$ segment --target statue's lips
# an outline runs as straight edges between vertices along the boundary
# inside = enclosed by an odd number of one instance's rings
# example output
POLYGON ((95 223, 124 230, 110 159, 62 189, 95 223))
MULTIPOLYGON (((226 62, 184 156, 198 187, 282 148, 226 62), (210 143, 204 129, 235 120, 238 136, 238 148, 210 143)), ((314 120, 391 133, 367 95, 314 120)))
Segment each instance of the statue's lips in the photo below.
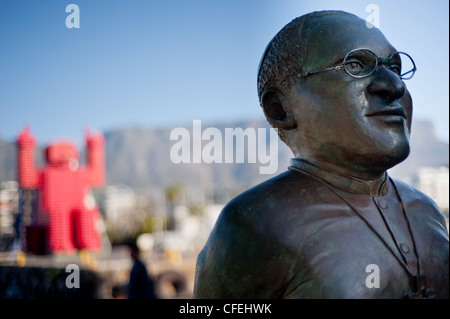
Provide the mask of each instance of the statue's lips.
POLYGON ((369 113, 364 116, 369 117, 380 117, 386 120, 391 120, 396 121, 400 120, 402 121, 406 119, 406 115, 402 107, 395 107, 395 108, 391 108, 379 110, 369 113))

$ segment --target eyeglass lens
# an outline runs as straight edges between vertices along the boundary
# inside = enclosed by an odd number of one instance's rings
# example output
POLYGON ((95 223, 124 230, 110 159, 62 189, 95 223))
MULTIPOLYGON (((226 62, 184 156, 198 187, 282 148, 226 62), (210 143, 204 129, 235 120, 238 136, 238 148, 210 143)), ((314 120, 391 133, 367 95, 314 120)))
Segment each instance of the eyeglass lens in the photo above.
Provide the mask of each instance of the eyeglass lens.
POLYGON ((368 50, 357 50, 349 53, 346 57, 344 61, 344 67, 346 72, 350 75, 356 77, 364 77, 369 75, 373 73, 376 67, 377 63, 377 58, 375 54, 368 50))
MULTIPOLYGON (((378 62, 378 57, 372 52, 369 50, 364 49, 360 50, 356 50, 349 53, 344 60, 344 68, 347 73, 352 76, 358 78, 369 76, 376 70, 378 62)), ((408 79, 413 76, 415 69, 413 61, 407 54, 400 52, 396 52, 387 59, 389 69, 404 79, 408 79)))
POLYGON ((404 79, 409 79, 413 76, 416 69, 416 68, 412 59, 406 54, 402 52, 395 53, 400 57, 401 61, 401 78, 404 79))

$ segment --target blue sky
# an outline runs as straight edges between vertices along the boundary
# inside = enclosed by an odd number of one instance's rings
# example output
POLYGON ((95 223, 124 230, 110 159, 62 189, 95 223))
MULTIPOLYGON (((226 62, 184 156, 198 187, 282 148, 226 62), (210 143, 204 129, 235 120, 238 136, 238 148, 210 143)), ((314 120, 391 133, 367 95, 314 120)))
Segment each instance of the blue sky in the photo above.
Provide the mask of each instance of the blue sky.
POLYGON ((194 119, 210 123, 232 120, 263 118, 256 95, 256 73, 259 61, 267 43, 284 25, 296 17, 315 10, 338 9, 351 12, 363 18, 367 18, 366 6, 374 2, 380 9, 380 28, 397 50, 409 52, 419 67, 415 77, 406 83, 414 99, 414 115, 416 119, 431 120, 435 125, 438 136, 445 141, 449 141, 449 1, 436 0, 422 1, 388 0, 353 1, 325 0, 313 1, 295 0, 226 0, 221 1, 191 0, 144 1, 140 0, 50 0, 0 0, 0 139, 13 141, 23 127, 29 123, 40 144, 45 144, 61 137, 71 139, 80 146, 86 126, 104 132, 127 126, 150 128, 174 126, 191 126, 194 119), (80 9, 80 29, 66 29, 66 6, 71 3, 77 4, 80 9))

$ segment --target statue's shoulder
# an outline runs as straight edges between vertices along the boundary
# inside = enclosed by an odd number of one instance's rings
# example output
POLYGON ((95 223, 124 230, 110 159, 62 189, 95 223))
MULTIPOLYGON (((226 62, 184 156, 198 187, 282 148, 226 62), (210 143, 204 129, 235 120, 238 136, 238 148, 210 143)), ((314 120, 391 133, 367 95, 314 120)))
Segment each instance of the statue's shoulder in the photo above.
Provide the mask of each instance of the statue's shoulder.
POLYGON ((416 213, 424 216, 425 217, 437 219, 441 223, 445 224, 445 218, 437 204, 429 196, 417 189, 410 185, 406 183, 391 177, 391 181, 393 182, 404 205, 406 209, 412 213, 416 213))
POLYGON ((268 209, 278 207, 286 201, 290 201, 296 198, 300 199, 300 192, 314 192, 315 188, 313 184, 316 182, 306 174, 299 173, 295 171, 288 170, 263 182, 247 190, 234 198, 226 205, 225 209, 259 209, 263 208, 268 209))
POLYGON ((436 210, 440 211, 438 207, 434 201, 427 195, 419 190, 408 184, 404 182, 394 178, 390 177, 391 180, 394 184, 403 202, 409 206, 414 205, 421 205, 433 207, 436 210))
POLYGON ((282 244, 280 237, 287 232, 283 224, 289 222, 287 216, 289 209, 283 204, 291 198, 292 187, 297 188, 293 183, 295 179, 291 172, 287 171, 251 188, 233 199, 224 207, 219 216, 205 246, 198 256, 196 270, 196 284, 194 288, 194 297, 202 298, 275 298, 281 295, 284 285, 284 279, 291 269, 292 265, 296 258, 288 247, 282 244))
MULTIPOLYGON (((267 229, 267 224, 272 225, 278 221, 283 221, 295 212, 308 211, 309 206, 314 206, 316 203, 321 201, 321 197, 326 196, 327 189, 323 190, 323 185, 308 175, 294 171, 288 170, 251 188, 232 199, 223 209, 219 218, 220 224, 222 222, 247 229, 267 229)), ((295 218, 302 218, 301 214, 296 214, 295 218)))

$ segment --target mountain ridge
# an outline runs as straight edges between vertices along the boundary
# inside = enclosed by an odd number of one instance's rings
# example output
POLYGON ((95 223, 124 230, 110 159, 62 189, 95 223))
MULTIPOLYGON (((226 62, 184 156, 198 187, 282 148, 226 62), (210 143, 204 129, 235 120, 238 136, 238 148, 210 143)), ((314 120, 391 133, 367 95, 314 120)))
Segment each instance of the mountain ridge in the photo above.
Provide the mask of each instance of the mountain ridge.
MULTIPOLYGON (((170 134, 174 128, 151 129, 131 126, 105 132, 106 177, 108 185, 125 184, 142 194, 161 197, 165 190, 172 185, 179 184, 190 190, 191 198, 205 200, 205 196, 211 200, 213 196, 216 202, 225 202, 238 193, 275 175, 287 169, 292 152, 278 139, 278 170, 272 175, 263 175, 259 173, 260 166, 267 166, 259 163, 248 163, 247 143, 245 149, 245 162, 232 164, 224 163, 184 163, 176 164, 171 161, 170 155, 171 149, 176 144, 178 140, 170 140, 170 134)), ((389 171, 389 175, 403 180, 411 176, 422 166, 438 167, 449 163, 449 144, 438 140, 432 122, 415 120, 413 124, 411 138, 411 151, 408 158, 389 171)), ((7 142, 0 139, 0 181, 16 180, 16 160, 17 152, 14 142, 7 142)), ((251 127, 257 135, 259 127, 266 130, 266 153, 269 149, 269 124, 264 120, 244 120, 219 123, 202 124, 202 132, 208 128, 216 128, 224 137, 226 128, 240 128, 244 130, 251 127)), ((43 166, 43 147, 36 149, 36 165, 43 166)), ((189 134, 193 144, 193 122, 190 127, 186 125, 185 129, 189 134)), ((199 143, 203 147, 210 141, 204 140, 199 143)), ((227 152, 227 146, 222 144, 223 152, 227 152)), ((80 156, 86 155, 83 150, 80 156)))

